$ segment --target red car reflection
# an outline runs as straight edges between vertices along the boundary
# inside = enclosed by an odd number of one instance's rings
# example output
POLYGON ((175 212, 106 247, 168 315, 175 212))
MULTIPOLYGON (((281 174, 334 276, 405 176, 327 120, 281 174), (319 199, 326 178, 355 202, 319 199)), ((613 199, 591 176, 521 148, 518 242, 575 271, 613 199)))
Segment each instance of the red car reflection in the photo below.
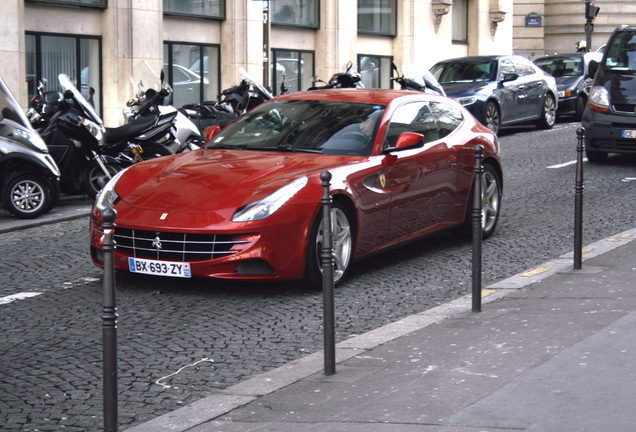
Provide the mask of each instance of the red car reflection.
POLYGON ((335 282, 341 281, 353 260, 426 234, 455 227, 471 226, 471 189, 473 182, 476 144, 484 146, 484 179, 482 223, 484 238, 492 234, 497 224, 502 190, 502 171, 497 138, 456 101, 441 96, 396 90, 375 90, 345 89, 293 93, 277 97, 253 109, 213 137, 203 149, 137 164, 113 178, 97 198, 91 217, 91 253, 94 263, 103 266, 101 210, 110 205, 117 209, 115 268, 133 272, 176 277, 210 277, 228 279, 288 280, 301 279, 309 286, 321 287, 322 216, 321 199, 323 192, 320 175, 326 169, 332 174, 331 184, 335 282))

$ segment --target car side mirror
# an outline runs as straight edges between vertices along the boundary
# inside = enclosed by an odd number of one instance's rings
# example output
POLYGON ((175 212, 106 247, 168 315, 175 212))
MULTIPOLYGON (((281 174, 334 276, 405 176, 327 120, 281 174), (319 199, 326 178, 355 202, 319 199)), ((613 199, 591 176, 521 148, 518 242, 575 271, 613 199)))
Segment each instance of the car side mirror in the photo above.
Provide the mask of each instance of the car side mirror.
POLYGON ((204 132, 204 137, 206 141, 207 142, 211 140, 217 135, 220 133, 221 129, 218 125, 214 125, 216 126, 211 126, 205 129, 204 132))
POLYGON ((598 69, 598 62, 595 60, 591 60, 588 66, 588 70, 586 76, 586 78, 594 78, 595 75, 598 69))
POLYGON ((501 81, 503 83, 511 81, 513 81, 519 78, 519 75, 515 73, 506 73, 501 81))
POLYGON ((399 136, 395 146, 395 150, 399 150, 411 148, 415 148, 420 146, 423 144, 424 136, 423 134, 412 132, 404 132, 399 136))

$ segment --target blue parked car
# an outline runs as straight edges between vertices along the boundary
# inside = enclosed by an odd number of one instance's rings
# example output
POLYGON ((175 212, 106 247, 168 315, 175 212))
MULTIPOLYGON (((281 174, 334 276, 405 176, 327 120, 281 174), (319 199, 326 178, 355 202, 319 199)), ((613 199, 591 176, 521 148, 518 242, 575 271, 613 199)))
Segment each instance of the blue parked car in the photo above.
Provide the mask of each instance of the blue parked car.
POLYGON ((590 61, 594 60, 598 62, 602 59, 602 52, 591 52, 587 53, 581 53, 557 55, 546 56, 535 60, 534 63, 547 73, 555 77, 559 94, 559 104, 557 112, 557 116, 574 116, 574 121, 581 121, 582 116, 587 103, 589 92, 592 82, 592 78, 586 77, 590 61))
POLYGON ((439 62, 430 71, 443 87, 447 96, 457 99, 464 106, 480 121, 497 134, 501 126, 532 121, 536 122, 537 126, 544 129, 551 129, 555 122, 558 103, 557 87, 555 78, 547 74, 529 60, 521 56, 513 55, 502 55, 498 56, 477 56, 452 59, 439 62))

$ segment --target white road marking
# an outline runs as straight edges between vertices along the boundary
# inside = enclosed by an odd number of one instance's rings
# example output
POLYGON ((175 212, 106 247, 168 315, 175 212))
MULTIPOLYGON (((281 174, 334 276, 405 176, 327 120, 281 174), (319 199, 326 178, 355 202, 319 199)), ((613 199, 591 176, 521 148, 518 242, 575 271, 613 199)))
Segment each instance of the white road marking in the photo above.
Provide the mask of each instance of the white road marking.
MULTIPOLYGON (((549 166, 546 168, 551 169, 556 169, 565 167, 571 165, 578 163, 576 162, 578 161, 575 160, 571 161, 560 164, 549 166)), ((583 158, 583 162, 587 162, 587 158, 583 158)))
POLYGON ((28 298, 37 296, 43 293, 35 292, 23 292, 21 293, 15 294, 3 297, 0 298, 0 305, 7 304, 17 300, 22 300, 28 298))

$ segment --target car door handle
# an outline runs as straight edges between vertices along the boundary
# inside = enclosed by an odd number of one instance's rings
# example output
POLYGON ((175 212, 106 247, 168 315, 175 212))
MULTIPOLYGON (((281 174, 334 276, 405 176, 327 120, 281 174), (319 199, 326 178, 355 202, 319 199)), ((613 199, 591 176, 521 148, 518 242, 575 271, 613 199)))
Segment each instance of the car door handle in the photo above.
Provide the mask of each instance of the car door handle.
POLYGON ((521 85, 520 87, 519 85, 519 90, 521 90, 525 89, 525 85, 521 85))

